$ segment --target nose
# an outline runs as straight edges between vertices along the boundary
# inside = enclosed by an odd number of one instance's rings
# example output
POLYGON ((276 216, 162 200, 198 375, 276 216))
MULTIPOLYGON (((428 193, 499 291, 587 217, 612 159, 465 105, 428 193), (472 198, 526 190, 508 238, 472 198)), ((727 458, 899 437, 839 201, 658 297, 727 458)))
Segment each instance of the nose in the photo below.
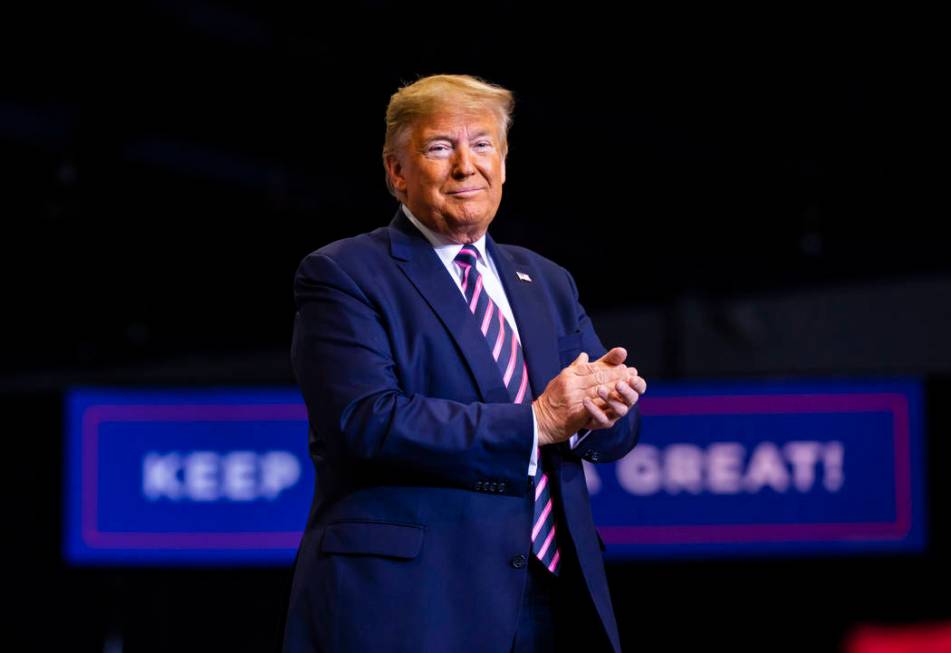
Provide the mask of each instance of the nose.
POLYGON ((468 144, 462 142, 456 149, 454 154, 452 174, 455 178, 460 179, 473 175, 476 171, 468 144))

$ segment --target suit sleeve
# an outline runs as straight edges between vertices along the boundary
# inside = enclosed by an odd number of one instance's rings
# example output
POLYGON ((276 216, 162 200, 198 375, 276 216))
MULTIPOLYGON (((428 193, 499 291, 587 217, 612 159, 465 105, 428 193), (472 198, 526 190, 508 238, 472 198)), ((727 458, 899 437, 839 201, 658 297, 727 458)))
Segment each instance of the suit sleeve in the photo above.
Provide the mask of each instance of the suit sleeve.
MULTIPOLYGON (((634 448, 638 440, 640 427, 639 408, 636 403, 625 417, 618 420, 611 428, 593 430, 581 439, 575 448, 563 447, 572 455, 595 463, 615 461, 623 457, 634 448)), ((577 327, 581 335, 581 351, 588 353, 589 359, 594 360, 604 355, 607 351, 594 330, 593 325, 580 302, 577 287, 570 273, 564 270, 573 295, 577 327)), ((584 435, 584 430, 578 436, 584 435)))
POLYGON ((331 455, 345 456, 352 464, 367 464, 389 477, 397 476, 401 482, 474 489, 477 483, 493 482, 498 494, 524 495, 527 489, 526 466, 531 454, 533 418, 530 404, 495 403, 465 403, 407 393, 400 387, 383 317, 354 280, 329 256, 316 252, 303 260, 295 278, 295 299, 297 307, 292 348, 292 365, 308 409, 309 420, 331 455))

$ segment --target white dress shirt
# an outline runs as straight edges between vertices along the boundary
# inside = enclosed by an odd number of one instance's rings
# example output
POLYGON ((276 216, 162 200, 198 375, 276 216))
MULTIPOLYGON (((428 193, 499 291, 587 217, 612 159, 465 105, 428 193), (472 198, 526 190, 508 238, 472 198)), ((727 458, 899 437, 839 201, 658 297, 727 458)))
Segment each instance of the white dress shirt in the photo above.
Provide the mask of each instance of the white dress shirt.
MULTIPOLYGON (((520 342, 520 338, 516 321, 506 296, 495 264, 485 248, 485 233, 472 244, 477 250, 480 256, 476 263, 477 270, 482 274, 484 290, 503 314, 520 342)), ((403 212, 411 222, 429 241, 464 297, 465 293, 462 287, 462 276, 460 268, 455 264, 455 258, 462 248, 462 244, 453 242, 433 231, 419 221, 411 212, 407 206, 402 205, 403 212)), ((529 476, 535 476, 537 469, 538 439, 537 419, 533 410, 533 445, 528 470, 529 476)), ((572 435, 569 441, 571 448, 575 448, 588 433, 572 435)))

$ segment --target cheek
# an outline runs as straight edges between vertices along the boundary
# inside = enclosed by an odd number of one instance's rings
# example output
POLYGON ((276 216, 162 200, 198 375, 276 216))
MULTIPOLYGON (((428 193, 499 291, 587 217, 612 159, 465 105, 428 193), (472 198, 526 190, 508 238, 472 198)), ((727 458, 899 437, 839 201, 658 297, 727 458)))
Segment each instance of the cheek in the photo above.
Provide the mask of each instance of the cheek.
POLYGON ((439 194, 445 182, 445 176, 441 174, 439 170, 427 170, 421 177, 421 184, 430 194, 439 194))

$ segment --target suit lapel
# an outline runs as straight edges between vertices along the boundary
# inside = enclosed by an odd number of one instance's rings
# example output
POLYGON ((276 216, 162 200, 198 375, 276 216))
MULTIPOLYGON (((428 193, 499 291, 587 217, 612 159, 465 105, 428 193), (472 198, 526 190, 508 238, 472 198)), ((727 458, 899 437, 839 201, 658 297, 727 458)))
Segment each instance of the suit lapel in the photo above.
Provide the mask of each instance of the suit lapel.
POLYGON ((509 395, 502 382, 498 367, 486 345, 485 338, 472 316, 458 288, 447 272, 445 267, 424 236, 409 221, 400 208, 390 224, 391 254, 396 260, 397 264, 443 323, 454 340, 474 378, 484 402, 511 402, 509 395))
POLYGON ((490 235, 486 237, 486 247, 495 264, 518 327, 521 345, 529 372, 529 376, 534 398, 542 393, 550 380, 560 371, 560 362, 557 347, 557 337, 540 274, 529 261, 520 258, 495 244, 490 235), (530 282, 519 278, 518 272, 525 274, 535 281, 530 282))

